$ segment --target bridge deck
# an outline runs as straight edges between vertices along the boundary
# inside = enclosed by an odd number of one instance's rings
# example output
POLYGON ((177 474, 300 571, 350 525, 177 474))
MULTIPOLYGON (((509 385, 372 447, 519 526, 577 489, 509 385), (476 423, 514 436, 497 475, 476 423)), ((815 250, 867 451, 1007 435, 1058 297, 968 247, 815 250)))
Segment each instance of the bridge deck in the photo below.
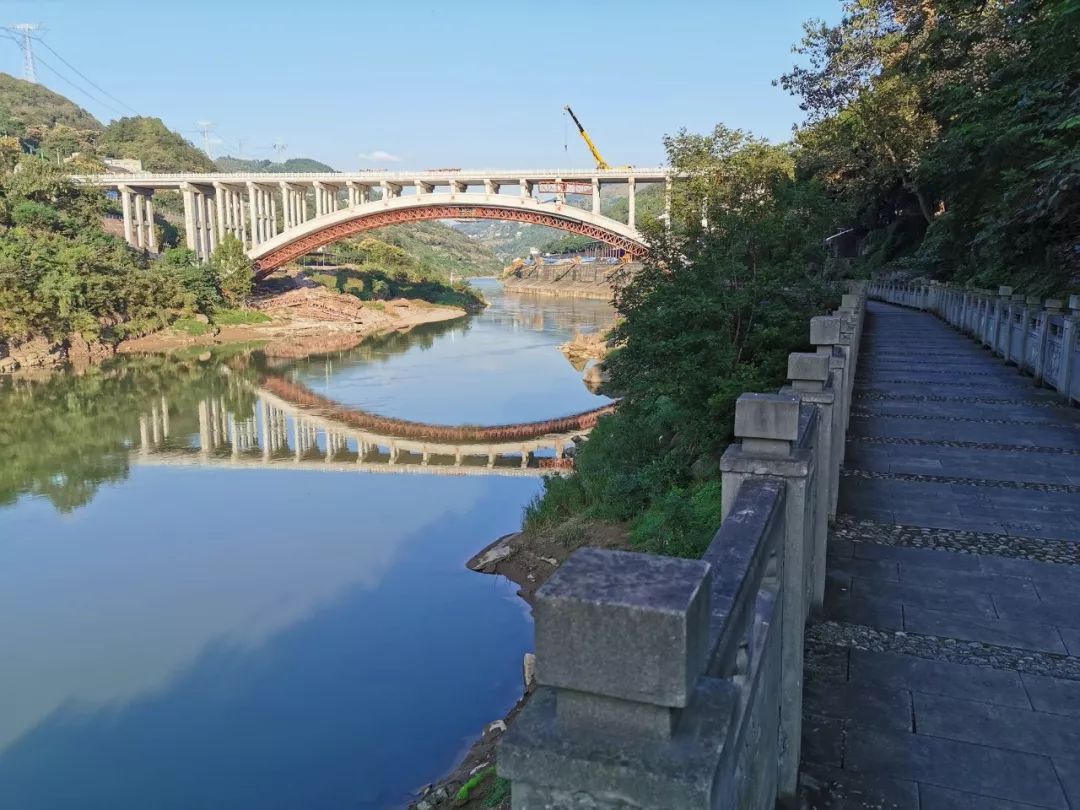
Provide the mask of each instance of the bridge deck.
POLYGON ((808 628, 802 789, 810 807, 939 810, 946 808, 1080 808, 1080 413, 929 314, 869 303, 835 530, 830 538, 825 619, 808 628))

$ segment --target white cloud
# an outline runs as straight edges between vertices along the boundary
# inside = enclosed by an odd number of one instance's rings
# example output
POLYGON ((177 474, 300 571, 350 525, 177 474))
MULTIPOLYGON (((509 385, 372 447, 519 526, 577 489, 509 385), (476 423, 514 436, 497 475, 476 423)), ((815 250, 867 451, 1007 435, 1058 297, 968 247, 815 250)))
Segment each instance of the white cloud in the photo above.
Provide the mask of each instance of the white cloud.
POLYGON ((400 162, 402 158, 399 156, 383 150, 376 150, 359 154, 358 157, 364 161, 381 163, 394 162, 400 162))

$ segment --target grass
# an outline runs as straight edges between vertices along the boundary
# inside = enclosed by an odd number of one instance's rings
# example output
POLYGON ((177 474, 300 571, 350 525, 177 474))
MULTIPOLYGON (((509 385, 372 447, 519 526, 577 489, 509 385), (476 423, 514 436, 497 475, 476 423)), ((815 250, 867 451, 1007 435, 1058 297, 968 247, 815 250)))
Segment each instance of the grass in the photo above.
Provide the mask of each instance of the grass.
POLYGON ((489 808, 494 808, 499 806, 510 799, 510 792, 511 784, 510 780, 496 776, 490 789, 483 802, 483 806, 489 808))
POLYGON ((175 330, 186 333, 191 336, 199 336, 204 335, 210 332, 212 328, 209 324, 204 323, 193 318, 182 318, 173 322, 172 326, 175 330))
POLYGON ((265 314, 256 310, 248 309, 220 309, 214 311, 211 317, 213 323, 220 326, 231 325, 250 325, 268 322, 272 319, 265 314))
POLYGON ((456 803, 463 803, 468 800, 471 794, 486 778, 494 773, 494 768, 488 767, 478 773, 468 780, 460 789, 455 797, 456 803))

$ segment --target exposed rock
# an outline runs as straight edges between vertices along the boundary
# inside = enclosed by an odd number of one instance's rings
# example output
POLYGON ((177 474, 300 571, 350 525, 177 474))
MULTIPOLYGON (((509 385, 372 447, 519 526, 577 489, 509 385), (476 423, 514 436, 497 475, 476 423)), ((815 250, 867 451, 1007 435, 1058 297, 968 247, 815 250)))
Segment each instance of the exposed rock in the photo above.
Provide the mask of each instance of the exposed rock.
POLYGON ((485 730, 485 736, 493 734, 500 734, 506 731, 507 727, 506 723, 503 719, 498 719, 489 724, 485 730))
POLYGON ((8 344, 8 356, 3 359, 3 368, 9 371, 53 366, 64 362, 67 356, 65 343, 51 341, 43 337, 39 337, 19 343, 8 344))
POLYGON ((199 313, 194 316, 194 320, 200 323, 205 324, 209 324, 209 318, 205 314, 199 313))
POLYGON ((469 567, 473 570, 482 571, 505 559, 513 552, 509 545, 497 545, 488 549, 469 562, 469 567))
POLYGON ((523 673, 525 688, 527 692, 533 685, 535 681, 535 673, 536 657, 534 653, 525 653, 523 661, 523 673))

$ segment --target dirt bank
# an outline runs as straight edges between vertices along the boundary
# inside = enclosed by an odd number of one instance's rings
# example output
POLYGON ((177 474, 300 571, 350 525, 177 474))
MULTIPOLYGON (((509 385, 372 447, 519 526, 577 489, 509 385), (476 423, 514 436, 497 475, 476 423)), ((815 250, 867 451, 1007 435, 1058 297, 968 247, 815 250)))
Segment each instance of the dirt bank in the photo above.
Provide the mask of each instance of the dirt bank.
MULTIPOLYGON (((518 595, 532 606, 537 591, 565 559, 579 547, 628 548, 628 531, 624 525, 573 519, 548 532, 520 532, 503 536, 482 550, 465 564, 473 571, 504 576, 518 586, 518 595)), ((524 707, 533 691, 529 674, 524 671, 530 664, 523 664, 524 695, 506 716, 489 724, 459 766, 441 781, 425 788, 410 806, 416 810, 449 810, 454 807, 471 810, 508 810, 510 803, 508 786, 495 775, 495 747, 508 725, 524 707), (459 799, 459 794, 466 785, 466 797, 459 799)))
POLYGON ((271 318, 268 322, 258 324, 212 327, 206 334, 195 336, 174 329, 123 342, 118 348, 118 352, 163 352, 185 347, 240 342, 265 342, 263 349, 271 357, 293 358, 348 349, 375 333, 408 328, 425 323, 464 317, 464 309, 436 305, 421 301, 401 299, 373 302, 362 301, 354 296, 335 292, 319 285, 300 275, 292 275, 268 281, 253 298, 252 308, 271 318))

